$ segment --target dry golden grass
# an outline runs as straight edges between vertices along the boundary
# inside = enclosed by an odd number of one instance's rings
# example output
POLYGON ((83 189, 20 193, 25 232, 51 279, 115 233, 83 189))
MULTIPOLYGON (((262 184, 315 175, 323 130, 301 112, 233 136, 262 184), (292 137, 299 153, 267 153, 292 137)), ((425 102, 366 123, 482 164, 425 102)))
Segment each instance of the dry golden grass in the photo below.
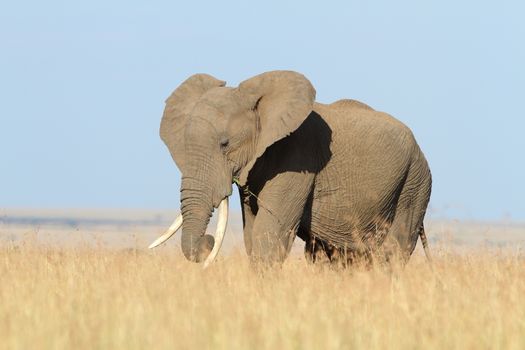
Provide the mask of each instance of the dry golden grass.
POLYGON ((165 250, 154 252, 97 248, 46 248, 27 245, 0 248, 0 349, 207 349, 350 349, 525 349, 525 259, 520 251, 506 250, 495 251, 480 250, 456 256, 446 249, 434 250, 436 271, 443 283, 435 279, 422 255, 414 255, 405 269, 392 276, 382 271, 358 269, 339 271, 309 265, 296 257, 290 258, 282 269, 256 276, 242 253, 223 257, 208 270, 202 271, 200 266, 189 263, 178 253, 165 250))

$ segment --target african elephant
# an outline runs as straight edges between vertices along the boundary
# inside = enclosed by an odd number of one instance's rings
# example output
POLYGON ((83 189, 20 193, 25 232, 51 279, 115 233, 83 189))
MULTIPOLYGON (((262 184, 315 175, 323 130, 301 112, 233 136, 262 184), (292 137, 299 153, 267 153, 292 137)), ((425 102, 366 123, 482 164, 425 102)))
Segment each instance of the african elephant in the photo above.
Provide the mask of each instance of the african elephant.
POLYGON ((155 246, 163 242, 182 226, 181 248, 186 258, 195 262, 205 261, 206 266, 216 256, 224 235, 227 213, 221 211, 216 239, 205 233, 213 209, 220 206, 227 211, 227 202, 234 182, 239 189, 243 218, 245 247, 251 261, 270 264, 284 262, 297 235, 305 241, 305 255, 313 262, 321 256, 329 260, 351 262, 354 257, 365 257, 380 251, 387 259, 397 253, 405 262, 413 251, 419 235, 428 254, 423 222, 431 190, 431 174, 426 160, 409 128, 391 116, 354 100, 342 100, 329 104, 315 102, 315 89, 303 75, 290 71, 271 71, 246 80, 237 87, 226 87, 224 82, 206 74, 193 75, 181 84, 167 100, 160 127, 160 135, 181 173, 181 215, 164 235, 149 247, 155 246))

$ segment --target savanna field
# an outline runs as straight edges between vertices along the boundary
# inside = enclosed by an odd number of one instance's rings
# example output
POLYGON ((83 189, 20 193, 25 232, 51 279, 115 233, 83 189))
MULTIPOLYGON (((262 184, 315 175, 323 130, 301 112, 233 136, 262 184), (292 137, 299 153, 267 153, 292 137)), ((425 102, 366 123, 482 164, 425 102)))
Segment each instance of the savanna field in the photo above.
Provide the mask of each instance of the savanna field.
MULTIPOLYGON (((434 259, 435 273, 426 261, 419 244, 408 265, 391 274, 379 268, 338 270, 307 264, 297 248, 281 269, 255 273, 240 245, 220 253, 218 261, 206 270, 185 260, 176 242, 154 251, 145 250, 139 228, 135 227, 136 235, 130 234, 128 247, 120 247, 95 237, 91 243, 58 245, 50 239, 54 229, 22 229, 3 224, 0 255, 0 349, 189 349, 402 349, 525 349, 525 255, 522 244, 464 246, 454 241, 454 236, 437 242, 438 225, 428 232, 434 259)), ((71 236, 80 229, 71 227, 65 232, 71 236)), ((99 227, 93 231, 109 230, 99 227)))

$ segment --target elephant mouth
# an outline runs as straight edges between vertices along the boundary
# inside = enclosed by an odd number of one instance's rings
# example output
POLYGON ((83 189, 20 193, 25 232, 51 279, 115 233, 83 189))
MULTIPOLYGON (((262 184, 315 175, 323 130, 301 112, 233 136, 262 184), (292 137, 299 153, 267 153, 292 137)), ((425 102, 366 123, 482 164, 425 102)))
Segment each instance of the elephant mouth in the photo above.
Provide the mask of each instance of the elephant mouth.
MULTIPOLYGON (((218 207, 218 219, 216 231, 214 236, 215 238, 214 245, 212 250, 206 259, 203 264, 203 268, 206 268, 214 261, 218 254, 222 245, 225 233, 227 227, 229 206, 229 200, 226 196, 220 203, 218 207)), ((164 243, 176 233, 182 226, 183 222, 183 217, 181 213, 179 215, 165 232, 147 247, 150 249, 154 248, 164 243)))

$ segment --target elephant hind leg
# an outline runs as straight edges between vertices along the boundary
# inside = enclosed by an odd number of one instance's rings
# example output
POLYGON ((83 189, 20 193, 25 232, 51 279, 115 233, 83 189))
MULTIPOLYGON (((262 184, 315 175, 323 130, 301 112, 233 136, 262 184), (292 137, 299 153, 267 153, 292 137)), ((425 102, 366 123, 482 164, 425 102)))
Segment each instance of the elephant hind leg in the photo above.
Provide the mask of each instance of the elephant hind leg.
POLYGON ((402 264, 406 263, 414 250, 418 239, 421 238, 425 250, 425 254, 428 254, 428 244, 424 230, 423 221, 430 196, 431 180, 429 171, 426 162, 421 161, 412 164, 405 183, 402 189, 396 206, 395 215, 383 246, 387 261, 397 258, 402 264))

